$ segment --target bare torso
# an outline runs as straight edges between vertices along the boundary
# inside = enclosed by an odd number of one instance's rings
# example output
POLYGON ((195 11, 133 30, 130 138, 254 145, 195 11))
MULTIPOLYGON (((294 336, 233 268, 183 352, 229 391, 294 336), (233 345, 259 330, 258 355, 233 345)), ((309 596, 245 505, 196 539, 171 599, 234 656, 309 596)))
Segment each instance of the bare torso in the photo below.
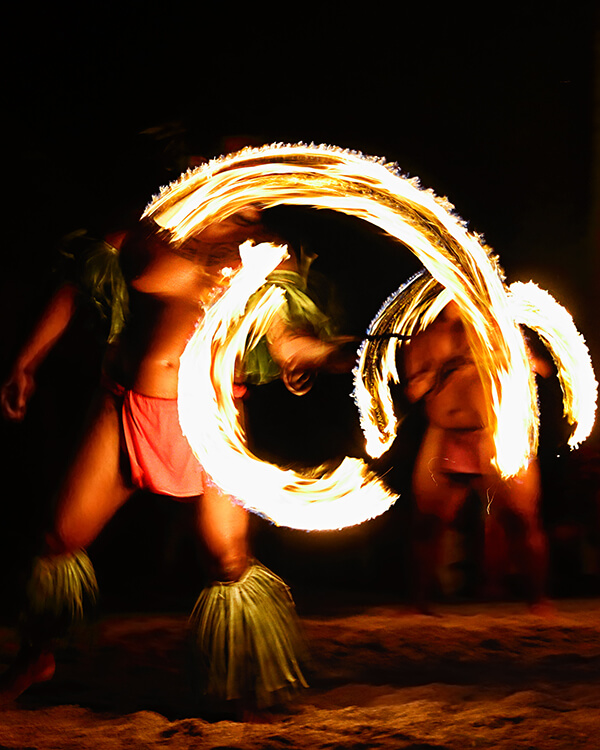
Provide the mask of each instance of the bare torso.
POLYGON ((426 471, 447 472, 472 476, 490 473, 493 448, 490 432, 488 428, 484 389, 469 344, 465 327, 460 317, 457 305, 451 302, 433 323, 409 343, 405 362, 408 398, 412 401, 423 399, 428 426, 421 450, 426 471))
POLYGON ((117 343, 109 349, 104 368, 110 377, 125 387, 146 395, 163 398, 176 398, 180 358, 203 313, 204 306, 225 288, 225 281, 220 272, 225 267, 234 267, 240 263, 239 245, 249 238, 258 242, 269 239, 259 221, 259 212, 246 212, 212 225, 177 249, 154 231, 141 233, 126 240, 121 249, 121 260, 130 294, 130 311, 126 326, 117 343))
POLYGON ((457 305, 451 302, 433 323, 408 344, 405 362, 407 381, 407 397, 413 402, 424 398, 428 421, 443 429, 482 429, 486 422, 485 395, 468 340, 465 327, 460 317, 457 305))

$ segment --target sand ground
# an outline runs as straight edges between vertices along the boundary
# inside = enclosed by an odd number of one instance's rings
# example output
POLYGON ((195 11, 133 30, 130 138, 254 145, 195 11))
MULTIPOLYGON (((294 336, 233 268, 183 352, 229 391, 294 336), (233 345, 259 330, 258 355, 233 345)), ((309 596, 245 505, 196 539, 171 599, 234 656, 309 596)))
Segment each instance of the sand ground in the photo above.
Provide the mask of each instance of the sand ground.
MULTIPOLYGON (((238 749, 427 748, 462 750, 469 748, 596 749, 600 744, 600 600, 559 600, 556 613, 549 617, 531 615, 518 603, 440 605, 437 618, 414 614, 401 604, 350 604, 340 595, 327 597, 321 611, 300 612, 314 661, 309 687, 288 714, 277 714, 267 723, 205 720, 193 703, 187 666, 186 614, 111 614, 100 620, 92 647, 78 646, 62 653, 55 680, 37 687, 0 712, 0 749, 68 750, 222 748, 238 749)), ((15 630, 0 627, 0 661, 6 665, 17 648, 15 630)))

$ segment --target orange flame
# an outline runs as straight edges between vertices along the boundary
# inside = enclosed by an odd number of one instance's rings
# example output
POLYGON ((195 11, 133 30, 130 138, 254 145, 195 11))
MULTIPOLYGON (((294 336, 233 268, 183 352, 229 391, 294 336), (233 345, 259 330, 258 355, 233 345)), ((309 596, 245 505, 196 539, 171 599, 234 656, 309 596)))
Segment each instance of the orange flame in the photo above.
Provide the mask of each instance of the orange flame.
MULTIPOLYGON (((181 242, 214 221, 219 221, 251 204, 266 208, 280 204, 303 205, 336 210, 367 221, 396 238, 416 255, 432 277, 398 314, 396 297, 388 300, 370 328, 401 332, 431 320, 451 298, 457 302, 471 335, 481 376, 490 397, 490 424, 493 430, 497 466, 503 476, 516 475, 535 453, 538 433, 536 395, 525 346, 499 266, 478 237, 468 232, 462 221, 453 215, 451 205, 400 174, 396 166, 377 159, 327 146, 275 144, 222 157, 188 173, 160 192, 143 214, 170 232, 173 243, 181 242)), ((267 329, 269 317, 282 300, 272 288, 264 297, 261 314, 243 323, 242 301, 263 282, 263 269, 255 278, 248 258, 239 274, 248 272, 254 280, 241 294, 236 275, 229 290, 209 311, 182 359, 180 374, 180 417, 193 449, 216 483, 247 506, 281 523, 302 528, 338 528, 374 516, 392 503, 396 497, 348 457, 341 466, 353 466, 349 475, 328 469, 316 469, 317 478, 298 476, 260 462, 248 452, 237 415, 224 416, 235 361, 246 342, 244 337, 267 329), (306 507, 337 504, 334 517, 325 523, 314 510, 310 520, 296 520, 294 512, 279 514, 278 508, 298 500, 306 507), (192 406, 193 393, 207 390, 201 409, 192 406), (208 422, 220 425, 209 433, 191 424, 208 422), (342 510, 344 503, 353 508, 347 517, 342 510), (228 325, 240 334, 224 332, 228 325), (365 503, 358 513, 354 506, 365 503)), ((362 345, 355 383, 355 395, 369 452, 376 457, 389 447, 395 435, 395 419, 387 388, 390 379, 397 379, 393 354, 395 343, 384 346, 362 345)), ((582 398, 589 399, 589 387, 582 398)))
POLYGON ((254 247, 250 242, 241 246, 242 266, 233 277, 227 291, 210 307, 189 343, 181 360, 179 382, 179 407, 182 429, 207 472, 222 489, 240 500, 246 508, 266 516, 277 524, 310 530, 339 528, 360 523, 387 510, 396 498, 361 460, 347 458, 338 466, 321 466, 307 476, 258 460, 249 450, 233 394, 233 385, 237 361, 247 348, 252 348, 267 331, 271 322, 285 300, 284 292, 276 287, 267 287, 251 310, 245 310, 249 298, 286 255, 285 249, 265 243, 254 247))
POLYGON ((513 307, 515 319, 538 333, 553 357, 563 392, 564 413, 569 422, 574 428, 568 442, 572 448, 576 447, 588 437, 593 427, 597 401, 598 385, 596 381, 588 348, 583 338, 576 328, 571 315, 547 292, 531 282, 527 284, 516 282, 509 287, 511 303, 513 307))

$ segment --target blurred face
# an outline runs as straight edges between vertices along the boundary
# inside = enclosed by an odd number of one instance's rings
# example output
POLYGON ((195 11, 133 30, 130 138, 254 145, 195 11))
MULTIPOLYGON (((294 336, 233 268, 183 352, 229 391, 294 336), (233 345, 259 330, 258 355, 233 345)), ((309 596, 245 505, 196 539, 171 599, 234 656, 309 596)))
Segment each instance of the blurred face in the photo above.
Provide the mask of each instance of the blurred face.
POLYGON ((253 239, 258 242, 266 234, 261 222, 261 211, 257 207, 249 206, 221 221, 212 223, 197 234, 193 239, 208 244, 222 244, 235 243, 240 244, 249 239, 253 239))
POLYGON ((484 425, 486 418, 485 395, 467 338, 467 334, 455 303, 450 303, 433 323, 411 340, 405 350, 406 396, 412 403, 424 398, 427 415, 431 423, 445 428, 468 429, 479 429, 484 425))
POLYGON ((271 242, 275 244, 286 244, 282 239, 276 236, 263 225, 261 209, 255 206, 248 206, 220 221, 214 222, 189 238, 184 244, 180 252, 201 261, 206 269, 217 274, 221 268, 237 268, 241 261, 239 253, 239 248, 245 241, 250 240, 257 244, 264 242, 271 242))

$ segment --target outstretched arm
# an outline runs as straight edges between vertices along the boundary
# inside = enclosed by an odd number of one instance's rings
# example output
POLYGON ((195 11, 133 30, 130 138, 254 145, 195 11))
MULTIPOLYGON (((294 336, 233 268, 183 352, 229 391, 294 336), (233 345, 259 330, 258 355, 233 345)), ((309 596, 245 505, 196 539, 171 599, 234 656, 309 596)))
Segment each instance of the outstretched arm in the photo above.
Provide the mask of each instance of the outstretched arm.
POLYGON ((72 318, 76 308, 76 302, 79 292, 75 286, 68 284, 63 286, 54 294, 29 338, 18 355, 11 372, 0 391, 0 406, 4 417, 14 421, 20 421, 24 418, 28 403, 35 389, 35 374, 39 366, 57 341, 64 332, 72 318))

